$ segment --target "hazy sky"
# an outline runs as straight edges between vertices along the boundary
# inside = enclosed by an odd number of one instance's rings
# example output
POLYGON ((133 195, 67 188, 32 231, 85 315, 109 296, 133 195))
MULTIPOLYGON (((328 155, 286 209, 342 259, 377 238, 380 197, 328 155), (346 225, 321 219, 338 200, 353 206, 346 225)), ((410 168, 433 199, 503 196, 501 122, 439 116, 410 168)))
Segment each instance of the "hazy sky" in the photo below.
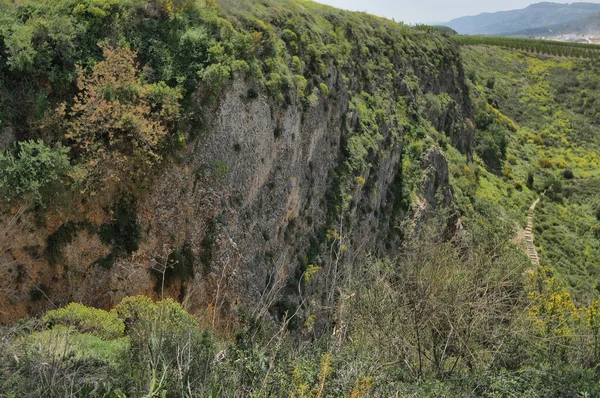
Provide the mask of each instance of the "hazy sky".
MULTIPOLYGON (((417 23, 446 22, 454 18, 467 15, 473 15, 485 12, 490 12, 523 8, 532 3, 538 2, 543 0, 428 0, 315 0, 318 2, 349 10, 362 11, 407 23, 417 23)), ((598 3, 600 0, 586 0, 586 2, 598 3)), ((555 0, 553 2, 565 3, 574 2, 555 0)))

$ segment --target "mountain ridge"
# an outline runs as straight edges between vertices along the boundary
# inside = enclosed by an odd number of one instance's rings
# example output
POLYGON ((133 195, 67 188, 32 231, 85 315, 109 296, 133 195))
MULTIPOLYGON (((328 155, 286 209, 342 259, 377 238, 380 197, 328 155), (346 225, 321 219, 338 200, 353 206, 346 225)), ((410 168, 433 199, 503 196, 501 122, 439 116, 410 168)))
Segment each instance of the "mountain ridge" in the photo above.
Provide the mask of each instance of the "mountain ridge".
POLYGON ((593 43, 598 43, 600 36, 600 12, 591 16, 571 22, 528 29, 510 33, 506 36, 526 38, 540 38, 564 41, 584 42, 593 43))
POLYGON ((513 10, 483 13, 475 15, 456 18, 442 25, 450 27, 460 34, 497 35, 507 35, 514 32, 554 25, 569 23, 586 18, 600 11, 600 4, 594 3, 577 3, 565 4, 549 2, 541 2, 532 4, 525 8, 513 10))

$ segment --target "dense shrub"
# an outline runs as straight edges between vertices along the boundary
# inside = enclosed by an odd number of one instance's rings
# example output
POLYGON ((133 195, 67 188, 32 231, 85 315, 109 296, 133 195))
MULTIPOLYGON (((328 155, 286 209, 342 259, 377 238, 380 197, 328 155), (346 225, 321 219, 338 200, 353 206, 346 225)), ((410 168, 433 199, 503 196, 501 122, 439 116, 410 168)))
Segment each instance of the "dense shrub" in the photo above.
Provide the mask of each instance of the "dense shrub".
POLYGON ((0 190, 5 199, 30 201, 41 203, 47 193, 46 189, 54 183, 64 181, 73 169, 68 154, 70 149, 58 144, 54 147, 47 146, 43 141, 20 141, 15 148, 0 152, 0 190))
POLYGON ((545 191, 545 195, 551 199, 556 201, 561 202, 563 197, 563 184, 561 180, 555 176, 551 176, 545 180, 543 184, 543 190, 545 191))
POLYGON ((114 310, 125 323, 127 335, 131 338, 131 359, 132 371, 146 383, 138 386, 156 394, 167 393, 171 396, 186 396, 193 391, 202 392, 212 378, 211 370, 217 349, 217 345, 211 331, 202 328, 197 319, 184 310, 181 305, 169 299, 155 303, 143 296, 126 297, 114 310))
POLYGON ((476 146, 475 151, 481 158, 489 170, 497 174, 501 174, 505 161, 508 142, 507 141, 507 130, 501 125, 495 122, 486 126, 486 130, 476 130, 476 146))
POLYGON ((539 165, 543 168, 551 168, 553 167, 553 163, 552 162, 549 158, 543 157, 538 160, 539 165))
POLYGON ((91 73, 87 74, 80 68, 78 72, 78 86, 80 93, 75 97, 73 106, 66 112, 64 103, 61 112, 67 119, 67 137, 76 149, 76 154, 83 162, 87 170, 86 183, 93 189, 105 186, 116 180, 131 190, 139 180, 141 174, 161 159, 160 146, 168 130, 168 123, 177 118, 179 111, 180 92, 163 84, 147 84, 141 78, 134 62, 134 54, 129 48, 114 48, 107 45, 101 45, 104 59, 93 66, 91 73))
POLYGON ((532 172, 528 172, 527 177, 526 185, 529 189, 533 189, 534 188, 534 184, 535 180, 534 176, 532 172))
POLYGON ((123 321, 117 317, 116 312, 109 312, 99 309, 91 308, 79 303, 72 303, 61 309, 48 311, 43 318, 43 322, 51 327, 58 325, 72 327, 81 333, 85 333, 94 335, 106 340, 112 340, 123 336, 125 328, 123 321))
POLYGON ((568 169, 564 169, 566 170, 563 170, 562 175, 565 179, 569 180, 574 178, 574 174, 572 170, 568 169))

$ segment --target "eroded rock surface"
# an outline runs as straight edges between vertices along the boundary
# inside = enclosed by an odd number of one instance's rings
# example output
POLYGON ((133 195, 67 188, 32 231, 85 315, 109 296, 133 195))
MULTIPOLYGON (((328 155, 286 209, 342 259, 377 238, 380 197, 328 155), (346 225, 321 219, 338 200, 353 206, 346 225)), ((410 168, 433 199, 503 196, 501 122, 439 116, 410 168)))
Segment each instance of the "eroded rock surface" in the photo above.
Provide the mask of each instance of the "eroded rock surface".
MULTIPOLYGON (((99 210, 98 214, 50 215, 40 224, 35 211, 24 212, 7 230, 3 238, 0 322, 9 323, 20 317, 74 301, 109 308, 125 296, 138 294, 175 297, 193 311, 210 310, 215 323, 229 320, 238 306, 257 309, 275 280, 282 286, 279 294, 293 296, 295 287, 309 261, 326 268, 331 261, 326 234, 329 229, 340 229, 354 256, 392 253, 400 239, 397 229, 398 223, 413 212, 402 201, 404 133, 401 128, 381 124, 379 150, 368 153, 368 166, 361 176, 344 176, 361 182, 352 185, 342 217, 336 208, 339 198, 340 172, 347 158, 346 140, 357 122, 356 116, 349 117, 349 100, 359 81, 353 77, 344 80, 338 70, 330 70, 327 84, 331 93, 309 108, 298 99, 287 98, 284 105, 262 95, 249 100, 250 83, 237 79, 222 95, 218 105, 210 110, 206 128, 178 155, 179 160, 164 168, 147 193, 138 199, 133 216, 139 226, 133 233, 139 236, 139 244, 129 247, 127 229, 111 240, 101 240, 102 232, 117 216, 108 209, 99 210), (49 238, 66 224, 64 218, 75 222, 66 243, 49 249, 49 238), (50 249, 60 252, 53 258, 47 254, 50 249), (114 249, 127 247, 131 255, 114 249)), ((406 95, 410 103, 427 92, 450 94, 454 103, 439 128, 447 133, 452 144, 470 156, 473 144, 472 132, 465 120, 472 112, 463 78, 462 67, 458 62, 447 69, 460 72, 422 73, 417 91, 398 81, 398 95, 406 95)), ((436 146, 424 153, 424 175, 419 192, 429 208, 451 205, 452 199, 445 156, 436 146)), ((270 308, 276 313, 286 311, 285 300, 270 308)), ((322 278, 325 287, 332 272, 324 271, 322 278)), ((5 218, 5 225, 16 212, 14 208, 5 218)), ((398 69, 407 62, 398 59, 398 69)))

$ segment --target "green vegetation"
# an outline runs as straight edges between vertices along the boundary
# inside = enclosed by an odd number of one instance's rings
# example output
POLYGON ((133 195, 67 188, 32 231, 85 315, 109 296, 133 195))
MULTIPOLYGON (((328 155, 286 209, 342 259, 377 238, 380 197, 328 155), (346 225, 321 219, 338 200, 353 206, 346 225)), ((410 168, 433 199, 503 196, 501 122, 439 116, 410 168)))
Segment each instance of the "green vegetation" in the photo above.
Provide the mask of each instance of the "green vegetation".
MULTIPOLYGON (((248 85, 247 100, 263 95, 274 107, 300 103, 306 112, 317 106, 328 107, 340 88, 348 92, 351 111, 346 115, 342 154, 328 208, 328 223, 321 232, 338 222, 341 214, 351 209, 352 200, 363 186, 369 195, 376 187, 359 182, 376 173, 383 155, 378 150, 383 144, 401 150, 404 140, 413 142, 403 159, 403 169, 398 176, 401 205, 394 205, 396 215, 409 212, 420 175, 420 157, 431 144, 455 144, 465 116, 458 113, 460 99, 441 95, 438 109, 431 113, 441 132, 434 134, 422 112, 424 104, 420 76, 432 81, 446 75, 457 85, 463 84, 455 78, 461 75, 458 48, 447 36, 422 26, 415 28, 360 13, 351 13, 305 1, 207 1, 75 0, 41 1, 23 0, 16 3, 1 3, 0 94, 0 129, 11 128, 19 139, 42 139, 48 147, 69 147, 69 160, 74 168, 69 179, 73 200, 106 209, 124 208, 121 197, 133 202, 147 191, 162 164, 179 158, 178 152, 199 136, 222 91, 235 79, 242 80, 248 85)), ((100 263, 109 267, 116 256, 135 250, 139 234, 135 220, 116 221, 115 227, 99 227, 102 242, 113 245, 113 253, 100 263)), ((229 170, 225 159, 217 159, 210 166, 197 168, 198 180, 207 176, 223 178, 229 170)), ((10 187, 0 187, 6 196, 10 187)))
POLYGON ((0 152, 0 190, 6 200, 11 201, 17 200, 41 203, 44 195, 49 197, 51 188, 55 188, 59 184, 67 181, 69 174, 73 170, 68 156, 69 150, 59 144, 53 148, 45 145, 42 140, 36 141, 23 141, 18 143, 14 149, 10 148, 0 152))
POLYGON ((246 79, 255 98, 259 90, 279 103, 289 104, 296 96, 308 110, 333 94, 329 85, 333 69, 338 71, 350 91, 359 122, 347 125, 352 133, 348 141, 349 163, 341 178, 347 186, 358 172, 365 175, 378 139, 377 128, 396 130, 418 125, 416 74, 440 75, 458 60, 457 48, 447 38, 423 27, 416 29, 364 14, 347 12, 305 1, 240 2, 136 0, 113 1, 77 0, 41 1, 22 0, 14 4, 0 3, 2 18, 0 38, 4 45, 0 53, 0 126, 14 129, 16 136, 28 139, 43 139, 46 145, 58 142, 73 149, 69 153, 72 163, 78 166, 73 180, 79 190, 91 196, 105 190, 109 195, 98 195, 100 201, 125 192, 134 196, 151 183, 154 168, 171 153, 184 145, 187 137, 196 137, 203 125, 205 111, 216 104, 223 89, 234 78, 246 79), (406 80, 405 87, 394 83, 397 79, 406 80))
POLYGON ((51 328, 55 328, 59 325, 70 327, 79 332, 94 335, 105 340, 117 339, 123 336, 125 328, 124 323, 118 318, 114 312, 110 313, 102 310, 87 307, 81 304, 76 303, 72 303, 63 308, 47 312, 42 321, 51 328))
MULTIPOLYGON (((599 395, 600 322, 597 279, 600 275, 600 142, 596 132, 600 119, 599 47, 502 38, 448 37, 449 32, 426 26, 411 27, 360 13, 345 12, 303 0, 222 1, 162 0, 25 0, 0 3, 0 127, 14 131, 19 140, 0 154, 0 189, 7 202, 46 203, 58 184, 68 185, 74 193, 111 214, 105 225, 67 221, 47 238, 46 257, 53 266, 60 264, 63 249, 84 227, 112 249, 98 264, 110 268, 117 257, 137 252, 143 235, 135 207, 163 162, 172 160, 191 141, 199 138, 206 120, 233 79, 247 82, 246 102, 261 97, 272 106, 300 105, 306 114, 329 105, 342 86, 348 102, 338 165, 328 178, 334 183, 327 197, 326 221, 295 269, 261 308, 241 310, 231 330, 220 330, 211 316, 193 316, 172 300, 154 301, 142 296, 126 298, 109 312, 74 303, 2 331, 0 358, 0 397, 74 396, 97 397, 288 396, 515 396, 550 397, 599 395), (394 246, 392 258, 367 257, 359 266, 348 259, 347 233, 362 210, 359 198, 377 197, 373 179, 392 152, 402 158, 383 209, 389 217, 381 245, 394 246), (424 155, 435 144, 446 154, 454 203, 435 214, 419 214, 424 155), (542 267, 534 270, 513 240, 524 227, 528 207, 541 195, 534 226, 542 267), (331 285, 318 285, 322 268, 337 278, 331 285), (318 251, 321 243, 327 245, 329 260, 318 251), (472 156, 467 134, 475 133, 472 156), (396 225, 402 219, 419 225, 396 225)), ((156 293, 162 297, 165 288, 194 276, 195 254, 186 243, 163 258, 152 258, 156 293)), ((196 254, 209 276, 214 247, 220 244, 216 217, 196 254)), ((197 180, 226 177, 230 170, 223 158, 195 170, 197 180)), ((29 295, 39 301, 49 288, 41 285, 29 295)), ((289 244, 295 237, 286 229, 283 237, 289 244)))
MULTIPOLYGON (((352 282, 342 289, 333 329, 298 347, 296 334, 288 329, 296 314, 287 313, 278 326, 263 316, 240 313, 234 335, 210 327, 210 316, 192 316, 173 300, 155 302, 144 296, 126 297, 110 312, 74 304, 47 313, 40 321, 30 320, 0 331, 0 396, 100 397, 283 396, 311 397, 338 396, 388 396, 403 395, 464 397, 530 396, 535 397, 594 396, 600 392, 594 369, 600 355, 600 306, 597 300, 587 307, 576 307, 560 282, 546 268, 530 269, 522 278, 529 261, 521 250, 501 239, 496 233, 498 225, 471 228, 472 234, 450 238, 444 232, 445 216, 431 220, 403 246, 402 254, 395 260, 372 260, 353 271, 352 282)), ((306 288, 319 269, 313 266, 302 277, 306 288)))
MULTIPOLYGON (((102 44, 103 60, 94 64, 89 75, 78 69, 77 85, 80 92, 69 111, 65 137, 76 149, 76 154, 88 172, 84 177, 87 184, 96 189, 101 184, 105 184, 109 181, 118 181, 121 189, 139 182, 138 174, 160 159, 158 145, 167 133, 166 124, 176 119, 178 115, 180 94, 178 90, 169 87, 163 82, 156 84, 145 84, 137 73, 134 62, 134 54, 127 48, 116 49, 102 44)), ((61 118, 68 117, 64 114, 66 103, 59 110, 61 118)))
POLYGON ((484 184, 481 180, 477 195, 488 197, 511 218, 523 226, 523 214, 536 196, 543 195, 534 222, 536 245, 543 265, 549 266, 567 285, 578 303, 588 305, 597 295, 596 285, 600 269, 600 242, 593 232, 599 227, 594 211, 600 198, 594 188, 600 172, 600 142, 596 133, 600 108, 595 100, 600 82, 597 77, 598 66, 592 61, 547 57, 508 50, 492 46, 463 47, 465 67, 475 98, 475 122, 477 129, 478 153, 487 168, 500 177, 486 176, 484 184), (507 142, 503 151, 501 145, 493 145, 494 141, 507 142))

